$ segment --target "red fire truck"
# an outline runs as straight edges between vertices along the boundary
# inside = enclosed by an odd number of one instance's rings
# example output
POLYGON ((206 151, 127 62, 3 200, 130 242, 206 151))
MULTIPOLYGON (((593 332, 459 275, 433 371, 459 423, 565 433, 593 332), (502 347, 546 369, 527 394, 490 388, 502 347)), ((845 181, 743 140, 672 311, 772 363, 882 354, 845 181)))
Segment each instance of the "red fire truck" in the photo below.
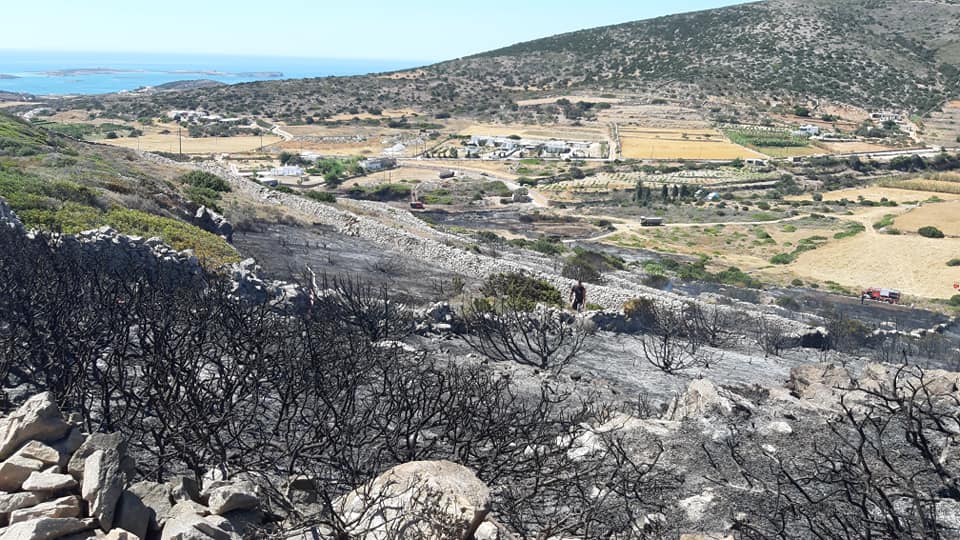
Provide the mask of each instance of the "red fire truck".
POLYGON ((862 300, 868 300, 880 302, 885 302, 891 304, 899 304, 901 296, 900 291, 886 288, 870 288, 861 292, 861 296, 862 300))

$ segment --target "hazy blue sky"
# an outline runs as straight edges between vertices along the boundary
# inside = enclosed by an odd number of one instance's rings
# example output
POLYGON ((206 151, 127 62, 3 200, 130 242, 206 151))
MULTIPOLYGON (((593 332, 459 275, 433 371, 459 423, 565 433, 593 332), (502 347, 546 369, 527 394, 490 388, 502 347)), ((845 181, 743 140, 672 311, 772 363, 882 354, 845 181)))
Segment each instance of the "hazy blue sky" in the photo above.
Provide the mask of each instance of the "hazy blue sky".
POLYGON ((484 0, 477 2, 426 0, 312 0, 247 1, 241 0, 165 0, 161 1, 123 0, 35 0, 3 3, 4 30, 0 35, 0 49, 63 51, 170 52, 208 54, 248 54, 329 58, 365 58, 440 61, 568 31, 740 3, 736 0, 675 0, 668 2, 649 0, 484 0))

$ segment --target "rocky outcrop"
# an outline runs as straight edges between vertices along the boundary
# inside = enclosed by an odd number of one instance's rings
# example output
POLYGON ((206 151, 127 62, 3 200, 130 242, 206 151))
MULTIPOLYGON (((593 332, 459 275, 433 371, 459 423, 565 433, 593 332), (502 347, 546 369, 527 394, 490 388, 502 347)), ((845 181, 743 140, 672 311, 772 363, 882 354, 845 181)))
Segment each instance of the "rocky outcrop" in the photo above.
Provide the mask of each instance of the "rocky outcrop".
POLYGON ((786 387, 798 398, 824 405, 830 405, 838 400, 840 391, 851 388, 852 382, 850 373, 844 368, 829 364, 811 364, 792 368, 790 375, 790 379, 786 387))
POLYGON ((469 469, 448 461, 422 461, 408 463, 391 468, 372 481, 348 493, 337 500, 335 505, 344 522, 357 531, 363 531, 363 538, 373 540, 397 538, 400 531, 405 538, 461 537, 468 528, 476 529, 478 538, 488 538, 496 535, 494 525, 484 521, 490 504, 490 491, 469 469))
POLYGON ((126 453, 126 445, 119 434, 83 434, 64 420, 51 394, 43 393, 27 399, 19 408, 0 420, 0 436, 6 456, 0 465, 0 540, 37 540, 103 538, 117 540, 145 540, 149 538, 237 540, 262 523, 263 513, 259 512, 260 500, 256 487, 248 481, 221 479, 204 491, 211 507, 202 504, 195 483, 185 479, 176 479, 166 484, 146 482, 130 485, 136 467, 126 453))
MULTIPOLYGON (((12 414, 0 421, 0 459, 7 459, 19 448, 31 441, 52 442, 61 438, 69 431, 70 427, 63 419, 51 393, 43 393, 29 399, 12 414)), ((34 447, 29 445, 24 448, 29 453, 23 458, 31 459, 30 450, 34 447)))
POLYGON ((691 418, 695 419, 710 415, 729 416, 738 410, 749 413, 755 408, 752 403, 731 391, 724 388, 719 388, 710 381, 705 379, 691 381, 684 395, 678 397, 673 401, 664 417, 669 420, 680 421, 691 418))
POLYGON ((0 196, 0 226, 4 226, 12 228, 19 231, 24 232, 24 227, 22 223, 9 206, 4 198, 0 196))
POLYGON ((194 216, 194 224, 207 231, 222 237, 228 242, 232 243, 233 225, 221 215, 205 206, 200 206, 194 216))

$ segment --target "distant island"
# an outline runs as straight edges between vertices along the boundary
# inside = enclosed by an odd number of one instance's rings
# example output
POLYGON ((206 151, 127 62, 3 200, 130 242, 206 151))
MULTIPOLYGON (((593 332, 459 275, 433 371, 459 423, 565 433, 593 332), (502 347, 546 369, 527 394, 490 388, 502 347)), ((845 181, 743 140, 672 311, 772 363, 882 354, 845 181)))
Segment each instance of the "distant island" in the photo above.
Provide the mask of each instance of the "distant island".
POLYGON ((9 80, 18 79, 21 78, 13 75, 12 75, 0 73, 0 80, 9 80))
POLYGON ((180 70, 173 71, 164 71, 163 73, 183 75, 195 75, 202 76, 225 77, 252 78, 278 78, 283 76, 282 72, 271 71, 257 72, 243 72, 235 73, 215 71, 202 71, 180 70))
POLYGON ((218 81, 204 79, 199 80, 189 80, 175 81, 146 88, 140 90, 151 91, 156 91, 160 92, 165 91, 174 91, 189 90, 201 88, 206 88, 219 86, 223 86, 226 84, 218 81))
MULTIPOLYGON (((162 70, 155 73, 196 76, 215 77, 258 78, 278 78, 283 77, 283 73, 278 71, 250 72, 239 72, 235 73, 212 70, 162 70)), ((149 70, 133 69, 95 68, 74 68, 39 72, 43 75, 51 77, 69 77, 95 75, 106 75, 136 73, 149 73, 149 70)), ((9 78, 18 78, 13 76, 0 75, 0 79, 9 78)))
POLYGON ((74 69, 69 69, 46 71, 40 72, 41 74, 52 77, 69 77, 83 75, 104 75, 128 73, 143 73, 143 70, 114 69, 110 68, 78 68, 74 69))

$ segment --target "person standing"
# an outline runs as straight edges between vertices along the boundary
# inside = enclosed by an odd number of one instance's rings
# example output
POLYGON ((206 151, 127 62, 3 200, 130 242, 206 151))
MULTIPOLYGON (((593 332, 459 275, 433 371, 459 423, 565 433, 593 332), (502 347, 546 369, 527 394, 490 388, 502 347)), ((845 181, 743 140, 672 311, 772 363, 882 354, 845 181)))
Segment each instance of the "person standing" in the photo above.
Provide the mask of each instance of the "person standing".
POLYGON ((576 285, 571 288, 570 294, 570 298, 572 301, 572 309, 578 312, 582 312, 586 302, 586 290, 581 280, 578 280, 576 285))

